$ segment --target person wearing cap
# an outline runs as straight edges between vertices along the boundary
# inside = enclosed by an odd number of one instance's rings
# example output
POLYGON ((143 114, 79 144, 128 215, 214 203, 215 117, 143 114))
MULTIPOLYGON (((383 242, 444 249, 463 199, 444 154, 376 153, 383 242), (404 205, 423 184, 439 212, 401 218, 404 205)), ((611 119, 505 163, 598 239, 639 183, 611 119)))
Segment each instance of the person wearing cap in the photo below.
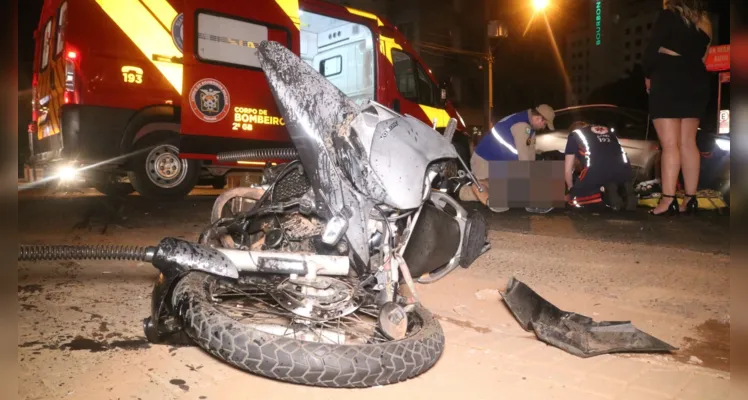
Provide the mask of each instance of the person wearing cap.
POLYGON ((604 203, 616 211, 623 209, 631 210, 635 209, 638 202, 633 186, 633 172, 625 151, 620 144, 614 132, 606 126, 589 124, 583 121, 578 121, 569 126, 569 133, 565 150, 565 178, 568 191, 567 200, 570 205, 576 207, 598 203, 604 203), (578 171, 578 176, 574 179, 574 170, 578 171))
MULTIPOLYGON (((483 188, 484 192, 479 192, 475 185, 471 185, 472 193, 461 193, 462 200, 471 200, 474 195, 483 205, 488 205, 488 195, 489 161, 524 161, 535 160, 535 132, 545 128, 554 129, 553 122, 556 113, 549 105, 543 104, 542 105, 506 116, 492 127, 489 134, 484 135, 476 146, 470 162, 472 172, 483 188)), ((492 211, 501 212, 509 209, 492 207, 492 211)))

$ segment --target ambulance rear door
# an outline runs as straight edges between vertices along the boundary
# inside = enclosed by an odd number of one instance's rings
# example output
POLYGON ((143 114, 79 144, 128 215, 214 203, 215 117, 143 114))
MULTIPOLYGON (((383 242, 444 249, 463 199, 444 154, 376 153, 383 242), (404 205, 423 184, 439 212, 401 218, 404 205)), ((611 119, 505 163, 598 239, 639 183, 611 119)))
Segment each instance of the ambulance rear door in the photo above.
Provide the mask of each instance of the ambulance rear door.
POLYGON ((183 54, 183 75, 180 154, 182 158, 194 158, 215 161, 215 154, 226 151, 290 146, 290 140, 257 56, 256 45, 265 40, 277 41, 299 55, 299 33, 298 0, 256 0, 251 2, 236 0, 185 0, 184 11, 175 20, 172 31, 181 45, 183 54))

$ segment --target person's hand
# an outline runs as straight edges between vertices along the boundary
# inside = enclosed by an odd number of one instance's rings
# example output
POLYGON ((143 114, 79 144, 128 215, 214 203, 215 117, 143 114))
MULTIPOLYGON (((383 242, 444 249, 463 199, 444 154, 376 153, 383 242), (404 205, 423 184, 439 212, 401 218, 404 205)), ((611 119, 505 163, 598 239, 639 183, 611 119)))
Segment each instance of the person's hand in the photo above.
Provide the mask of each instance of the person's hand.
POLYGON ((651 82, 649 78, 645 78, 645 85, 647 93, 650 93, 651 82))

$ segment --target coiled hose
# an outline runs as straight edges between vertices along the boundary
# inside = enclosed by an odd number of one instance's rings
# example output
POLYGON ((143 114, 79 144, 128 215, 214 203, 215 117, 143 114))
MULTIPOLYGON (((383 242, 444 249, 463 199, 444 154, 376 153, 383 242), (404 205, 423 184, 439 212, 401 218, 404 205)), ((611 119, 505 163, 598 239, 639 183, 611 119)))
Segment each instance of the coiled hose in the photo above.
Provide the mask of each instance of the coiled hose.
POLYGON ((19 249, 18 260, 23 261, 60 260, 122 260, 150 262, 157 248, 153 247, 118 245, 35 245, 21 245, 19 249))
POLYGON ((224 152, 217 154, 217 162, 235 162, 240 161, 263 160, 275 159, 294 160, 298 158, 298 153, 296 149, 292 148, 272 148, 268 149, 260 149, 244 150, 224 152))

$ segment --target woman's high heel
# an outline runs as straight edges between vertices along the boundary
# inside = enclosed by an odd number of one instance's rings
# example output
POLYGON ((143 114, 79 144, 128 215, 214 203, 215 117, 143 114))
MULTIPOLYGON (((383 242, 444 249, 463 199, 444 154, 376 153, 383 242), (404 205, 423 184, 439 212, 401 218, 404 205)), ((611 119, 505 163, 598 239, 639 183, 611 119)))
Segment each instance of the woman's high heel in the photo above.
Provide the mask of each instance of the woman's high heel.
POLYGON ((697 211, 699 207, 698 206, 698 200, 696 195, 686 195, 686 197, 690 197, 689 201, 686 204, 684 212, 683 210, 682 212, 688 215, 695 214, 697 211))
POLYGON ((655 213, 654 210, 649 210, 649 214, 656 216, 661 216, 665 215, 674 216, 680 213, 679 207, 676 196, 670 195, 662 194, 662 198, 671 198, 673 199, 669 205, 666 211, 659 213, 655 213))

